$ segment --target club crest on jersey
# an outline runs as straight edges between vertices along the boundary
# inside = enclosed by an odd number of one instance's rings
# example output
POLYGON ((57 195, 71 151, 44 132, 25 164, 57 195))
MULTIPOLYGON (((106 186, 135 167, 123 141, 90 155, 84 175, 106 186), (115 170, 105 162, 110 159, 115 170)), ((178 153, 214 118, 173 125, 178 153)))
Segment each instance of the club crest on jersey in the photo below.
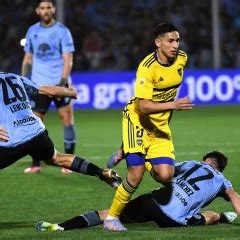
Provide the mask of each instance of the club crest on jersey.
POLYGON ((51 46, 50 48, 49 44, 45 43, 43 43, 39 45, 38 50, 38 51, 45 52, 50 51, 51 50, 51 46))
POLYGON ((182 76, 183 74, 183 70, 184 69, 180 68, 177 70, 179 75, 182 76))
POLYGON ((140 85, 144 85, 145 83, 145 78, 141 78, 138 80, 140 85))
POLYGON ((37 53, 36 54, 38 58, 43 58, 51 56, 55 55, 54 54, 54 52, 52 52, 51 47, 49 44, 45 43, 41 43, 38 47, 37 53))

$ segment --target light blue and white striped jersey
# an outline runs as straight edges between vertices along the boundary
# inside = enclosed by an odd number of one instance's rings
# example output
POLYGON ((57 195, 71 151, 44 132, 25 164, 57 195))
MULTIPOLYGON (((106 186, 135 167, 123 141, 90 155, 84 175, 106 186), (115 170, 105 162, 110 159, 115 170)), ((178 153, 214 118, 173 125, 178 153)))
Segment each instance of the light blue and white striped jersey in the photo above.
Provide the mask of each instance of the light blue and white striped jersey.
POLYGON ((0 72, 0 125, 6 129, 8 133, 10 138, 8 142, 0 142, 0 147, 14 147, 18 145, 28 141, 34 137, 38 135, 45 130, 45 126, 39 118, 33 114, 27 93, 32 94, 37 94, 37 86, 35 83, 28 79, 15 74, 10 73, 6 73, 0 72))
POLYGON ((217 197, 226 197, 225 194, 226 189, 232 188, 232 184, 224 177, 222 173, 213 168, 209 165, 202 162, 192 161, 187 161, 180 163, 176 164, 176 173, 174 178, 172 182, 173 189, 171 193, 171 197, 169 202, 165 205, 161 205, 157 203, 163 212, 172 219, 177 222, 185 225, 190 218, 196 214, 200 212, 201 208, 208 204, 217 197))
POLYGON ((53 26, 47 27, 43 26, 38 22, 30 27, 27 32, 26 37, 26 43, 24 48, 24 52, 33 54, 33 61, 32 68, 31 79, 39 85, 57 85, 60 81, 63 69, 63 64, 64 64, 62 56, 63 53, 74 52, 74 45, 73 41, 72 36, 68 28, 67 28, 62 24, 56 21, 53 26))

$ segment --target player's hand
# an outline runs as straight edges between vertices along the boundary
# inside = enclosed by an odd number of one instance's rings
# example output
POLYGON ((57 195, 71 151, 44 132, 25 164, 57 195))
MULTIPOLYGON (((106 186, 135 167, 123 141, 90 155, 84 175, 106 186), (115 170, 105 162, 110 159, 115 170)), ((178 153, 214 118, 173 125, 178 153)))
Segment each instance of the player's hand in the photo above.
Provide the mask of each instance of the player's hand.
POLYGON ((69 93, 69 97, 74 98, 72 99, 77 99, 77 93, 76 89, 72 86, 70 86, 66 89, 69 93))
MULTIPOLYGON (((60 82, 58 83, 60 84, 55 85, 61 87, 69 88, 70 85, 69 84, 66 79, 64 79, 62 78, 60 82)), ((56 98, 59 102, 62 98, 58 98, 60 97, 56 98)))
POLYGON ((176 100, 173 102, 174 106, 174 109, 177 110, 188 110, 192 109, 194 105, 191 101, 187 95, 186 97, 180 98, 176 100))
POLYGON ((4 142, 8 142, 9 141, 9 137, 8 133, 4 128, 0 126, 0 141, 4 142))

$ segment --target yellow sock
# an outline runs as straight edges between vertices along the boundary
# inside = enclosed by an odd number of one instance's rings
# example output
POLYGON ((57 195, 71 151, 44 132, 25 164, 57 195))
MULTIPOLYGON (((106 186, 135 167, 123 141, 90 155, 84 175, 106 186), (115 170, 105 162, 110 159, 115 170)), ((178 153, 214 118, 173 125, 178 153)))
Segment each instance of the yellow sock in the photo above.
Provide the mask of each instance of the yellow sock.
POLYGON ((113 217, 119 217, 124 208, 129 201, 132 195, 136 190, 136 188, 135 188, 128 183, 126 179, 125 179, 116 191, 112 204, 109 211, 109 215, 113 217))

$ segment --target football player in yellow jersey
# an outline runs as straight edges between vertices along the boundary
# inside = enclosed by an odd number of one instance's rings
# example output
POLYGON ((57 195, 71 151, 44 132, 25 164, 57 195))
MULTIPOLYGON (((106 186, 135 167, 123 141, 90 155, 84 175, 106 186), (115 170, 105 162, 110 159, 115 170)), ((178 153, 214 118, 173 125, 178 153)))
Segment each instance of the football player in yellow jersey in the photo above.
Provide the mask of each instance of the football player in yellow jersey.
POLYGON ((169 23, 162 23, 157 26, 154 35, 155 39, 156 51, 145 57, 138 67, 134 96, 125 107, 123 111, 122 129, 123 137, 123 151, 127 162, 128 170, 127 178, 122 183, 117 190, 107 217, 104 222, 104 229, 115 231, 126 231, 127 229, 123 226, 119 220, 119 216, 131 197, 138 187, 143 177, 145 170, 145 161, 150 161, 152 166, 151 173, 154 179, 165 184, 171 181, 174 174, 174 163, 175 156, 171 133, 169 126, 172 110, 188 110, 192 109, 193 105, 188 97, 186 97, 175 100, 177 91, 182 81, 183 75, 183 71, 187 61, 187 56, 185 52, 178 50, 180 38, 179 33, 176 27, 169 23))

